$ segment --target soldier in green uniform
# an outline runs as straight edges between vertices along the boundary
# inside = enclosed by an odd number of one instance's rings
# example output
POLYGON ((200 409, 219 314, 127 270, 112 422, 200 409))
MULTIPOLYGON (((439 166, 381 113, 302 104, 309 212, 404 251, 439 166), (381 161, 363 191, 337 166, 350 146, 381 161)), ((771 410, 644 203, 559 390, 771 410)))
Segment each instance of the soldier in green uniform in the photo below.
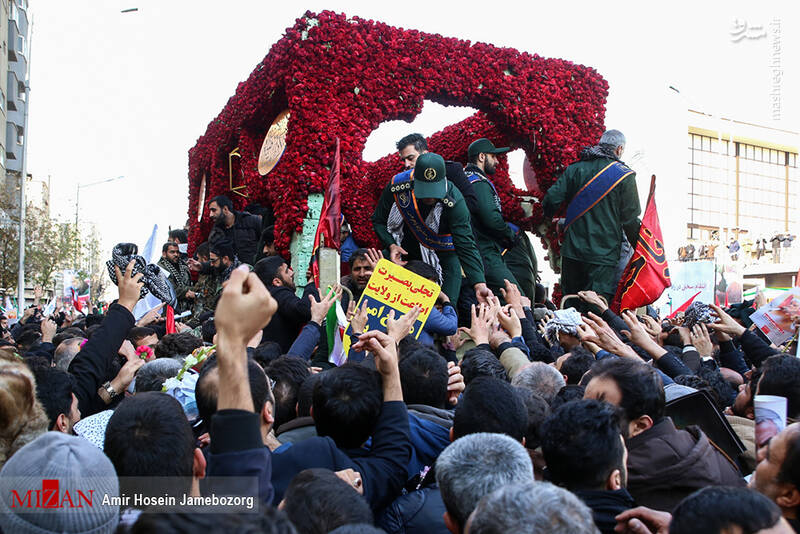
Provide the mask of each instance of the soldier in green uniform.
POLYGON ((475 289, 479 302, 488 303, 492 294, 486 285, 481 259, 476 246, 470 223, 470 215, 463 197, 457 188, 445 178, 446 173, 444 160, 440 155, 428 152, 418 157, 413 168, 394 176, 390 183, 384 188, 372 217, 373 228, 386 248, 391 261, 402 265, 409 259, 421 260, 434 267, 439 275, 443 291, 452 300, 457 301, 461 285, 462 268, 469 284, 475 289))
POLYGON ((505 286, 505 279, 514 284, 527 296, 533 300, 535 290, 535 256, 526 238, 520 239, 525 234, 504 220, 500 198, 493 183, 489 177, 494 174, 498 162, 497 155, 508 152, 508 147, 498 148, 488 139, 482 138, 471 143, 468 149, 468 163, 465 173, 477 197, 477 207, 472 213, 472 224, 476 240, 485 268, 487 284, 494 292, 505 286), (513 261, 508 260, 513 256, 513 261))
POLYGON ((617 265, 620 259, 621 244, 624 231, 629 243, 636 243, 641 223, 638 217, 641 212, 634 172, 620 160, 625 147, 625 136, 617 130, 608 130, 602 136, 598 145, 586 148, 580 153, 580 160, 570 165, 547 192, 543 201, 544 215, 550 217, 557 213, 564 202, 568 203, 565 221, 565 230, 562 250, 561 282, 563 294, 574 294, 582 290, 592 290, 606 298, 610 304, 618 283, 616 275, 617 265))

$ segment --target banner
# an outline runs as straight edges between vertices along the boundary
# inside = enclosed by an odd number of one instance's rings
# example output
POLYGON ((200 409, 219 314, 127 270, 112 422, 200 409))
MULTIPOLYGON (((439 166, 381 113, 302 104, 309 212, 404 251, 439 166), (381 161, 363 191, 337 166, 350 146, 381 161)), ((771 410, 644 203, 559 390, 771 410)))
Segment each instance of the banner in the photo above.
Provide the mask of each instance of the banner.
POLYGON ((789 340, 795 333, 794 321, 800 316, 800 288, 792 288, 784 294, 775 298, 766 305, 760 308, 750 315, 750 319, 766 336, 771 342, 778 346, 789 340))
POLYGON ((633 254, 622 276, 611 306, 614 311, 618 313, 625 310, 630 310, 651 304, 656 301, 671 284, 669 267, 667 263, 662 234, 655 201, 655 175, 652 175, 648 199, 633 254))
MULTIPOLYGON (((358 310, 366 301, 368 312, 368 318, 366 330, 380 330, 385 332, 389 314, 392 310, 396 319, 408 312, 416 305, 421 306, 421 312, 410 332, 414 337, 418 338, 440 292, 440 286, 435 283, 385 259, 380 259, 358 303, 358 310)), ((348 325, 347 336, 353 334, 351 326, 348 325)))
POLYGON ((716 277, 715 288, 715 294, 716 304, 723 307, 726 307, 743 302, 743 279, 742 266, 739 264, 717 264, 715 270, 716 277))
POLYGON ((671 287, 667 288, 654 305, 658 309, 660 316, 665 317, 686 309, 694 300, 708 304, 713 302, 714 296, 715 267, 713 261, 705 260, 703 261, 681 262, 674 263, 670 268, 671 287))

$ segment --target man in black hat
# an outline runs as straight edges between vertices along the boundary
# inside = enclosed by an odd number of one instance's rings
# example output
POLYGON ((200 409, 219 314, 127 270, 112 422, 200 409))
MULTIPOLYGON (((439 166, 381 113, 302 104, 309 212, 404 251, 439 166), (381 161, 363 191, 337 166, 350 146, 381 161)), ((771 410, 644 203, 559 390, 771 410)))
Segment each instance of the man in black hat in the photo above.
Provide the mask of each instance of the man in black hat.
POLYGON ((386 248, 391 261, 403 265, 408 258, 421 260, 436 268, 444 293, 453 300, 458 300, 462 267, 470 286, 474 287, 479 301, 487 303, 492 294, 485 282, 483 267, 472 232, 469 213, 463 196, 455 186, 447 180, 444 160, 440 155, 428 152, 416 158, 415 167, 393 177, 392 181, 384 189, 372 217, 373 228, 386 248))
POLYGON ((469 145, 468 152, 469 163, 465 169, 465 173, 478 199, 477 209, 472 212, 472 224, 476 240, 484 264, 488 287, 493 290, 505 287, 504 280, 514 283, 528 298, 533 298, 535 291, 536 263, 534 254, 525 234, 505 221, 502 214, 501 200, 493 183, 489 177, 494 175, 498 160, 497 155, 509 152, 509 147, 496 148, 488 138, 480 138, 469 145))

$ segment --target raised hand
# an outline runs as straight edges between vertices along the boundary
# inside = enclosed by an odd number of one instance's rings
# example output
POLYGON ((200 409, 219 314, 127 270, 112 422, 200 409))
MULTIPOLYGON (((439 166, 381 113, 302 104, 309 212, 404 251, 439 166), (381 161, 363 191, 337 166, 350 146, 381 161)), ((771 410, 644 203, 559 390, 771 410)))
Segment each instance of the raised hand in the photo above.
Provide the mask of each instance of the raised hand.
POLYGON ((497 315, 497 319, 504 330, 508 333, 511 338, 522 336, 522 329, 520 320, 514 308, 508 305, 501 309, 497 315))
POLYGON ((411 332, 413 326, 421 312, 421 308, 418 305, 413 307, 410 311, 404 314, 397 319, 394 316, 394 311, 390 311, 387 321, 387 334, 391 337, 398 343, 411 332))
POLYGON ((454 406, 457 404, 459 395, 464 391, 465 387, 464 378, 459 367, 453 361, 447 363, 448 369, 448 375, 449 375, 447 388, 448 396, 448 404, 454 406))
POLYGON ((366 350, 374 354, 376 367, 382 377, 384 402, 397 401, 403 401, 402 390, 398 366, 397 345, 394 339, 389 335, 377 330, 373 330, 360 335, 358 342, 352 346, 356 350, 366 350))
POLYGON ((718 320, 718 322, 708 324, 708 328, 717 331, 723 332, 733 337, 738 338, 746 331, 745 327, 737 322, 728 314, 718 306, 714 304, 710 304, 710 306, 714 312, 718 320))
POLYGON ((491 299, 493 295, 492 291, 487 287, 485 283, 479 283, 474 285, 474 289, 479 303, 489 305, 491 304, 491 299))
POLYGON ((463 327, 458 330, 466 332, 477 345, 488 343, 492 319, 490 316, 489 306, 481 304, 477 310, 474 304, 471 307, 471 325, 469 329, 463 327))
POLYGON ((710 358, 713 353, 713 344, 711 340, 705 324, 700 323, 694 325, 691 332, 692 345, 696 348, 699 354, 703 357, 710 358))
POLYGON ((594 306, 598 308, 601 313, 606 311, 608 307, 604 300, 595 292, 590 290, 580 291, 577 294, 579 298, 585 302, 594 306))
POLYGON ((367 324, 368 319, 367 304, 366 299, 360 308, 353 316, 350 322, 350 325, 354 334, 359 334, 363 333, 367 324))
POLYGON ((140 297, 140 292, 143 285, 141 281, 144 273, 132 274, 135 261, 131 260, 126 267, 124 274, 121 271, 119 267, 115 265, 115 272, 118 284, 118 288, 119 294, 118 303, 127 309, 132 312, 140 297))
POLYGON ((407 261, 403 260, 401 256, 409 254, 401 246, 394 244, 389 246, 390 259, 393 263, 403 266, 407 264, 407 261))
POLYGON ((504 278, 505 288, 500 288, 500 292, 503 298, 509 306, 510 305, 516 312, 518 317, 524 316, 522 300, 522 295, 517 286, 504 278))
MULTIPOLYGON (((382 254, 377 249, 373 248, 369 248, 366 252, 366 258, 372 270, 374 270, 379 260, 383 258, 382 254)), ((401 249, 401 255, 406 252, 401 249)))
POLYGON ((321 325, 331 307, 332 307, 337 300, 341 298, 342 292, 341 287, 337 284, 323 299, 319 301, 312 295, 307 295, 310 301, 311 313, 311 321, 321 325))
POLYGON ((256 333, 267 325, 277 310, 277 303, 257 276, 249 271, 249 267, 245 265, 239 267, 232 272, 227 284, 223 290, 215 312, 215 323, 219 340, 221 345, 232 343, 245 348, 248 342, 256 333))
POLYGON ((216 354, 219 370, 218 410, 229 409, 254 410, 247 372, 247 358, 246 347, 248 342, 267 325, 277 310, 277 303, 257 276, 250 272, 248 265, 243 265, 233 270, 221 294, 215 313, 215 323, 217 331, 217 347, 216 354))
POLYGON ((160 317, 160 312, 165 304, 163 302, 157 306, 149 311, 137 321, 136 325, 141 327, 146 326, 157 321, 160 317))

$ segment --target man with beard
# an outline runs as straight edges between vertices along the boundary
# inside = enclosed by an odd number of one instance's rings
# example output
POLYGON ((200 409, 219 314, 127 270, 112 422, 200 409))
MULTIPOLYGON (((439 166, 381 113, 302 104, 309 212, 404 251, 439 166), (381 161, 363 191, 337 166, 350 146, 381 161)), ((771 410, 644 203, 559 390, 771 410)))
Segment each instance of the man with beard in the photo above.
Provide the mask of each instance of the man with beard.
POLYGON ((218 300, 223 288, 223 283, 228 280, 233 270, 241 264, 234 252, 234 250, 230 243, 223 241, 211 246, 209 254, 211 272, 215 280, 216 290, 211 298, 211 308, 215 308, 218 300))
POLYGON ((273 341, 279 344, 283 353, 287 353, 292 344, 295 340, 304 324, 311 320, 311 311, 310 300, 306 294, 300 299, 295 293, 296 287, 293 279, 294 271, 281 256, 271 256, 259 260, 254 267, 254 272, 264 284, 278 304, 277 311, 268 325, 264 328, 262 341, 273 341))
POLYGON ((181 258, 178 245, 173 242, 168 242, 162 246, 162 258, 158 261, 157 265, 169 273, 168 280, 172 285, 175 291, 178 302, 176 312, 181 313, 192 308, 192 302, 196 296, 192 288, 192 282, 188 266, 185 260, 181 258))
MULTIPOLYGON (((460 163, 455 161, 446 160, 445 163, 447 180, 453 183, 461 193, 471 214, 478 210, 478 199, 460 163)), ((414 133, 406 136, 399 140, 396 144, 398 155, 406 170, 413 169, 419 156, 428 152, 428 146, 424 137, 418 133, 414 133)))
POLYGON ((484 264, 487 284, 495 293, 500 288, 505 288, 505 279, 517 286, 527 297, 533 298, 535 290, 535 265, 528 257, 534 254, 526 255, 523 249, 528 243, 522 243, 516 231, 503 218, 500 198, 493 183, 488 177, 494 175, 498 161, 497 155, 509 152, 509 147, 497 148, 489 139, 481 138, 470 144, 468 151, 469 163, 464 170, 478 199, 477 209, 472 212, 472 225, 479 250, 484 264), (527 283, 521 284, 506 264, 505 255, 518 248, 522 262, 515 261, 513 265, 521 267, 519 275, 527 283))
POLYGON ((581 150, 579 161, 570 165, 547 192, 543 201, 543 210, 546 217, 554 216, 567 202, 563 244, 562 248, 561 283, 563 295, 575 294, 583 290, 592 290, 606 298, 608 302, 612 302, 617 286, 617 267, 620 262, 623 237, 623 231, 629 243, 636 246, 640 227, 639 215, 641 211, 634 172, 620 160, 625 148, 626 139, 619 130, 608 130, 601 136, 598 145, 581 150))
POLYGON ((413 168, 394 176, 389 184, 384 188, 372 217, 373 228, 386 249, 390 260, 403 266, 407 260, 421 260, 436 269, 438 278, 444 292, 453 300, 458 299, 462 280, 462 268, 469 287, 473 288, 479 301, 488 304, 492 293, 486 285, 483 267, 471 228, 469 211, 463 196, 455 185, 446 179, 446 167, 444 159, 440 155, 428 152, 420 155, 415 161, 413 168))
POLYGON ((221 195, 212 199, 208 204, 209 216, 215 223, 208 237, 208 241, 212 246, 222 241, 226 241, 232 244, 236 257, 245 263, 253 265, 257 251, 257 245, 262 232, 261 223, 261 217, 247 212, 240 212, 234 211, 232 202, 228 197, 221 195))
MULTIPOLYGON (((380 254, 374 249, 369 250, 361 248, 355 250, 351 255, 349 260, 350 266, 350 274, 342 277, 340 282, 342 286, 350 290, 353 295, 353 301, 357 303, 361 296, 373 272, 375 263, 381 258, 380 254), (376 261, 374 262, 370 260, 370 253, 376 261)), ((347 309, 350 299, 349 295, 345 293, 342 300, 342 308, 347 309)))

